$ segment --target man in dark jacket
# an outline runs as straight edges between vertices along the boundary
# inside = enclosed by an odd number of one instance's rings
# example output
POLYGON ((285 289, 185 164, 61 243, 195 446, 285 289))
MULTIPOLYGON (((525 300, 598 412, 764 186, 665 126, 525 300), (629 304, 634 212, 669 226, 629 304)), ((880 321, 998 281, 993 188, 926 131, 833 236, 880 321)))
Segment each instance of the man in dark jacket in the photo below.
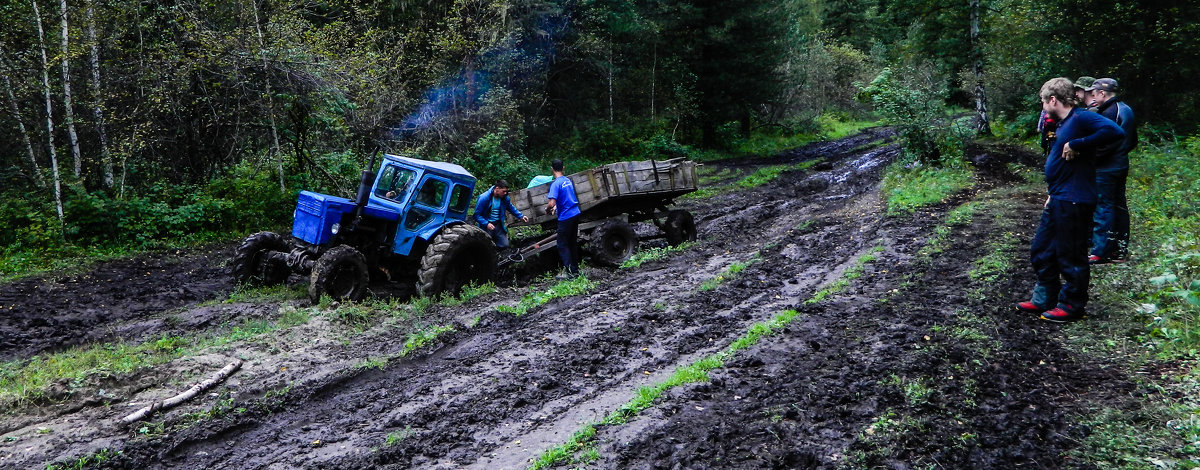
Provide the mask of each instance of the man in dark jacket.
POLYGON ((508 195, 508 183, 501 179, 496 182, 489 190, 480 195, 475 206, 474 216, 476 221, 492 238, 497 247, 502 250, 509 246, 507 231, 504 223, 506 212, 511 213, 517 218, 525 222, 529 221, 528 217, 524 215, 512 205, 508 195))
POLYGON ((1088 89, 1090 104, 1096 107, 1098 113, 1113 121, 1125 131, 1125 137, 1121 140, 1098 149, 1096 166, 1097 206, 1094 215, 1094 228, 1092 238, 1092 249, 1089 258, 1089 264, 1101 264, 1124 261, 1127 257, 1130 226, 1126 197, 1126 181, 1129 169, 1129 153, 1137 144, 1136 122, 1133 111, 1118 95, 1119 86, 1116 80, 1111 78, 1097 79, 1088 89))
POLYGON ((1065 78, 1056 78, 1044 83, 1039 94, 1044 110, 1059 123, 1044 170, 1048 193, 1039 225, 1031 243, 1031 262, 1037 275, 1032 300, 1016 305, 1019 310, 1041 314, 1042 319, 1057 322, 1073 321, 1084 318, 1090 274, 1087 258, 1088 243, 1096 200, 1094 157, 1096 149, 1104 145, 1118 141, 1124 136, 1123 130, 1111 121, 1097 114, 1078 108, 1072 82, 1065 78))

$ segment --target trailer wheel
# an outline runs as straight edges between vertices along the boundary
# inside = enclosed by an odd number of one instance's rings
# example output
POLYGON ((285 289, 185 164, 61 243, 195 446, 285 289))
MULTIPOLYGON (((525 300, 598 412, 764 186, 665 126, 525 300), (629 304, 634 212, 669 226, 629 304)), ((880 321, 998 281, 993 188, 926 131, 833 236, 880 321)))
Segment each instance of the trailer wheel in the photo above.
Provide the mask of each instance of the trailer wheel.
POLYGON ((336 300, 362 300, 367 290, 369 278, 365 258, 360 252, 351 246, 341 245, 328 250, 316 261, 311 274, 308 292, 311 300, 315 303, 319 302, 322 295, 327 295, 336 300))
POLYGON ((458 295, 464 286, 473 283, 485 283, 493 280, 496 268, 496 250, 490 236, 480 228, 465 223, 445 228, 442 232, 433 238, 421 260, 421 264, 418 274, 418 289, 423 296, 435 296, 441 294, 458 295))
POLYGON ((262 285, 274 285, 284 282, 290 274, 290 269, 277 263, 271 263, 266 255, 271 251, 288 252, 288 246, 282 235, 272 232, 260 232, 249 236, 239 245, 235 252, 233 261, 232 272, 235 282, 262 285))
POLYGON ((606 222, 596 228, 591 237, 589 245, 593 260, 600 264, 610 266, 618 266, 626 260, 630 258, 636 249, 638 242, 637 236, 633 229, 626 221, 614 219, 606 222))
POLYGON ((668 213, 663 229, 665 233, 667 242, 671 246, 676 246, 686 242, 692 242, 696 240, 697 236, 697 232, 693 217, 691 213, 685 210, 673 210, 668 213))

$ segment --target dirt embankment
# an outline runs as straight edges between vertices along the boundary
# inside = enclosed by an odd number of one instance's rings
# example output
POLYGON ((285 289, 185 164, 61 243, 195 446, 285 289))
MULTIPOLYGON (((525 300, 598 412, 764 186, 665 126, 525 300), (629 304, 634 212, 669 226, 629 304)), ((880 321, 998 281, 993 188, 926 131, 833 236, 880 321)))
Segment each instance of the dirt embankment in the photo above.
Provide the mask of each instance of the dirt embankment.
MULTIPOLYGON (((198 357, 176 360, 167 370, 193 378, 218 367, 228 355, 248 359, 244 369, 208 397, 164 415, 143 428, 117 426, 121 411, 183 387, 160 383, 126 390, 100 403, 11 418, 0 464, 22 467, 109 449, 121 451, 103 465, 127 468, 525 468, 535 456, 628 401, 638 387, 661 382, 677 368, 725 348, 751 325, 791 308, 802 315, 784 331, 735 356, 705 382, 671 389, 656 405, 622 426, 601 426, 593 444, 600 458, 584 465, 600 468, 756 468, 919 467, 974 468, 1063 467, 1059 454, 1074 445, 1082 432, 1070 420, 1080 400, 1110 400, 1126 387, 1124 379, 1089 364, 1078 364, 1054 341, 1055 329, 1007 311, 1031 281, 1023 264, 1012 265, 987 279, 972 275, 981 256, 1028 247, 1027 237, 997 249, 991 234, 1000 229, 1024 237, 1031 233, 1040 200, 1020 192, 1002 193, 1004 218, 982 213, 948 235, 936 232, 949 210, 1011 180, 1003 165, 989 167, 975 191, 910 217, 885 217, 877 187, 883 170, 899 153, 883 128, 846 139, 813 145, 772 158, 710 164, 730 182, 762 166, 823 159, 805 171, 789 171, 764 186, 681 203, 696 215, 701 241, 689 250, 633 269, 588 271, 596 287, 587 294, 554 301, 519 317, 496 312, 496 305, 515 303, 528 289, 546 289, 546 284, 506 287, 461 306, 437 308, 428 322, 453 325, 456 330, 414 356, 390 360, 383 367, 354 367, 366 359, 398 356, 407 335, 378 327, 357 335, 331 335, 329 319, 317 315, 308 323, 198 357), (867 254, 872 258, 839 292, 817 303, 804 302, 846 276, 867 254), (749 265, 710 291, 699 287, 737 262, 749 265)), ((106 330, 97 338, 136 338, 177 328, 204 328, 189 317, 278 316, 274 305, 188 306, 229 292, 222 257, 200 252, 157 267, 160 287, 189 270, 210 287, 192 292, 196 300, 178 300, 179 292, 128 293, 120 315, 87 317, 85 328, 61 328, 60 338, 106 330)), ((33 296, 38 279, 0 287, 5 304, 32 303, 48 309, 72 295, 33 296)), ((5 345, 12 358, 51 348, 50 344, 21 338, 5 345)), ((990 149, 990 157, 1002 162, 1023 158, 1012 149, 990 149)), ((77 278, 83 281, 121 267, 116 263, 77 278)), ((56 324, 69 325, 75 315, 55 311, 56 324)))

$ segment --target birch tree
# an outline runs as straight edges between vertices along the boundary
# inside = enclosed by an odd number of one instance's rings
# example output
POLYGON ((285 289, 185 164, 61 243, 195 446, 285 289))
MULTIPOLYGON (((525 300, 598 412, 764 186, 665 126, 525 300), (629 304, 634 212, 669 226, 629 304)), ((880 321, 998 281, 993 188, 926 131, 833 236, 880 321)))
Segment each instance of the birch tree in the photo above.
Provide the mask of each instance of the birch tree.
POLYGON ((60 0, 61 12, 62 44, 62 54, 61 58, 63 95, 65 123, 70 142, 73 160, 73 173, 76 178, 80 178, 82 167, 82 162, 80 148, 74 122, 70 79, 69 56, 69 32, 67 14, 67 5, 66 0, 60 0))
POLYGON ((42 24, 39 11, 35 0, 31 0, 35 21, 37 27, 39 48, 41 53, 43 86, 46 110, 46 122, 48 146, 48 151, 53 171, 54 192, 57 214, 61 225, 64 220, 61 185, 58 165, 54 141, 54 130, 52 102, 48 74, 49 66, 42 24))
POLYGON ((973 71, 975 80, 974 95, 977 115, 976 126, 977 135, 991 135, 986 92, 984 81, 984 73, 982 45, 980 38, 980 32, 981 0, 970 0, 970 32, 971 52, 973 63, 973 71))
POLYGON ((101 93, 99 61, 99 44, 95 32, 96 27, 93 0, 87 0, 86 14, 87 18, 87 29, 89 37, 90 49, 91 86, 94 98, 93 113, 100 143, 102 179, 104 189, 112 189, 114 184, 113 163, 108 145, 108 140, 103 113, 103 97, 101 93))
POLYGON ((22 118, 19 105, 16 99, 11 81, 6 69, 8 64, 6 60, 0 64, 0 75, 3 79, 9 102, 10 111, 14 119, 17 123, 21 137, 26 148, 30 163, 32 178, 39 187, 45 187, 45 182, 40 171, 33 149, 32 144, 22 118))

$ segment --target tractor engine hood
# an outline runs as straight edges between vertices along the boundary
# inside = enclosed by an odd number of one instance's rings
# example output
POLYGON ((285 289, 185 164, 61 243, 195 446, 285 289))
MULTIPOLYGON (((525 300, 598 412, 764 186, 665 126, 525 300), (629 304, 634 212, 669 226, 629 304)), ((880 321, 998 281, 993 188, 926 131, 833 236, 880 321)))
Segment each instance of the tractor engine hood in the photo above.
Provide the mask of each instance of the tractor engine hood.
MULTIPOLYGON (((344 215, 353 213, 356 207, 354 201, 345 198, 301 190, 294 213, 292 235, 297 238, 314 245, 324 245, 331 241, 334 235, 332 229, 334 224, 341 223, 344 215)), ((372 204, 368 204, 364 209, 363 217, 396 222, 400 217, 400 213, 390 208, 372 204)))

